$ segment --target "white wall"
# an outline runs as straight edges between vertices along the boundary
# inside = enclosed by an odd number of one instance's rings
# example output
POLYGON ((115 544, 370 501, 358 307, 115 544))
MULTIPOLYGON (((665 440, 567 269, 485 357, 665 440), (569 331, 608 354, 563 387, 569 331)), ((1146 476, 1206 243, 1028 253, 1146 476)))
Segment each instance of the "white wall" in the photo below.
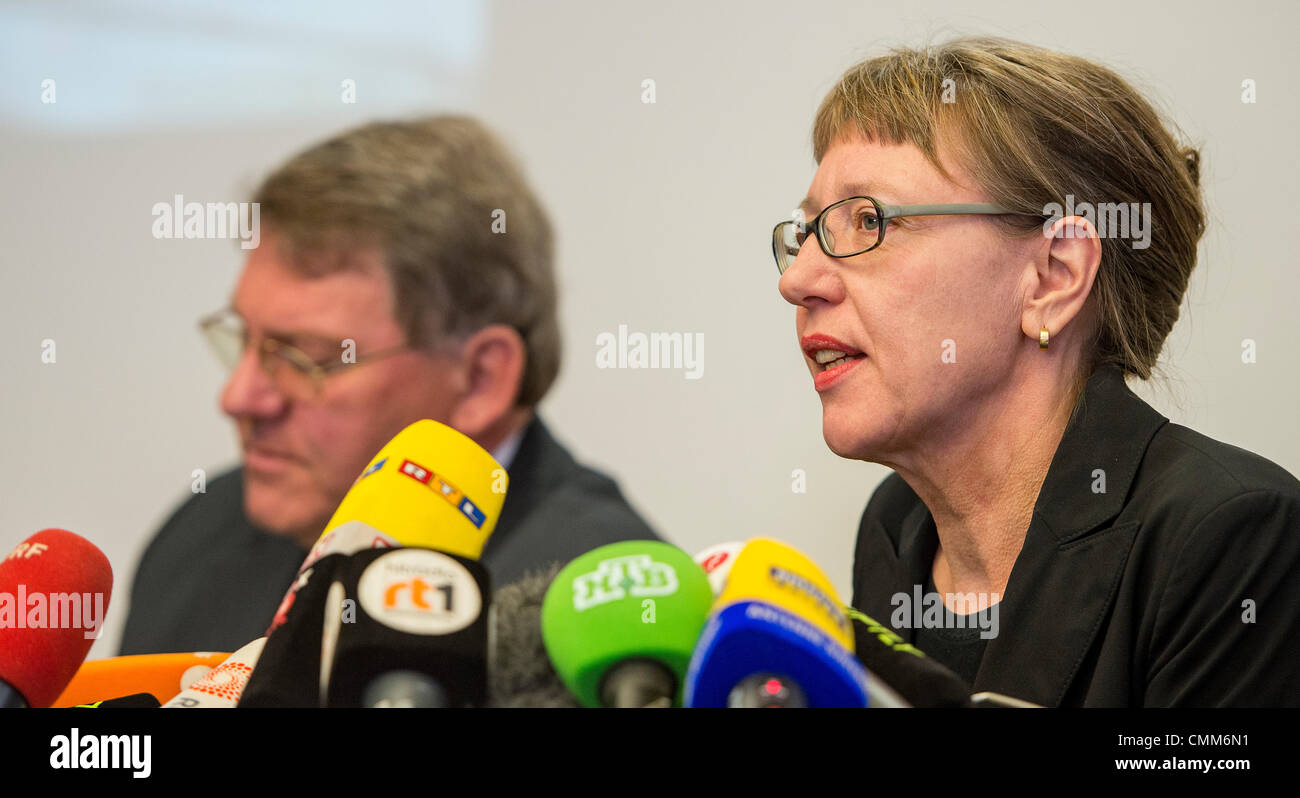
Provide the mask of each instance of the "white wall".
POLYGON ((543 412, 580 457, 615 474, 637 508, 688 552, 722 540, 767 533, 794 542, 825 566, 847 598, 856 519, 886 469, 832 456, 820 437, 820 406, 794 341, 793 310, 778 296, 768 232, 803 194, 813 173, 808 131, 815 106, 845 67, 883 47, 964 33, 994 33, 1095 58, 1137 80, 1201 147, 1211 221, 1183 313, 1161 358, 1170 382, 1137 390, 1170 418, 1300 471, 1294 343, 1300 270, 1291 232, 1292 187, 1297 185, 1296 5, 1282 1, 1223 12, 1219 3, 1147 4, 1096 2, 1070 8, 1003 2, 633 4, 556 2, 367 3, 365 12, 314 4, 229 3, 218 10, 140 0, 116 3, 16 4, 0 10, 0 375, 0 486, 0 551, 46 526, 64 526, 97 542, 113 561, 119 589, 94 657, 114 654, 136 555, 163 518, 188 492, 193 469, 216 470, 237 460, 236 437, 215 406, 223 376, 195 331, 197 317, 222 305, 240 268, 239 250, 228 242, 154 240, 150 207, 179 193, 198 201, 242 200, 266 169, 322 136, 376 117, 453 109, 478 114, 503 133, 522 159, 557 224, 567 362, 543 412), (622 324, 634 330, 705 334, 704 378, 687 381, 681 372, 596 369, 595 337, 622 324), (340 103, 340 81, 357 80, 357 104, 340 103), (792 470, 807 470, 808 493, 791 493, 792 470), (41 341, 56 340, 57 364, 41 364, 41 341), (57 104, 39 101, 44 78, 56 79, 57 104), (1245 78, 1257 80, 1258 103, 1239 101, 1245 78), (1257 341, 1258 363, 1240 362, 1244 338, 1257 341), (656 81, 656 103, 640 101, 646 78, 656 81))

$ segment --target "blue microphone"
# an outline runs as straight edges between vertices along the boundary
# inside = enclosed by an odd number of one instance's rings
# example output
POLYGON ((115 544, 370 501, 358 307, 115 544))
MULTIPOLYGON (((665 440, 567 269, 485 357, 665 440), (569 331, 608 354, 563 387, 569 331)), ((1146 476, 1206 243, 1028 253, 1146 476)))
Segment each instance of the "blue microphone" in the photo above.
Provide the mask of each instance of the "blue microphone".
POLYGON ((867 708, 870 677, 851 652, 810 623, 789 612, 761 601, 746 601, 730 605, 710 619, 695 650, 686 679, 684 703, 687 707, 797 706, 867 708))
POLYGON ((782 542, 760 538, 749 541, 737 555, 692 656, 684 685, 683 704, 689 707, 833 707, 864 708, 872 704, 901 706, 871 684, 870 675, 854 655, 852 626, 827 577, 810 559, 782 542), (883 696, 879 703, 870 699, 877 694, 883 696))

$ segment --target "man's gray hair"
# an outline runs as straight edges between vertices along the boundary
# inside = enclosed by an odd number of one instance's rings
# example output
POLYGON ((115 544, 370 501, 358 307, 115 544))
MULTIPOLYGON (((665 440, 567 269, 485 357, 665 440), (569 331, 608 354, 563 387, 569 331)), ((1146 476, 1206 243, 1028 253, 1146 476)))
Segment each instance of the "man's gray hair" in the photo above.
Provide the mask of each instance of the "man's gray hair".
POLYGON ((477 120, 461 116, 439 116, 406 121, 372 123, 344 133, 300 153, 267 177, 255 193, 263 221, 285 246, 292 263, 306 274, 322 274, 348 268, 360 248, 379 247, 394 290, 395 316, 413 346, 433 346, 463 337, 492 324, 506 324, 519 332, 525 343, 526 362, 516 405, 530 408, 544 396, 558 374, 561 350, 550 222, 513 158, 495 135, 477 120))

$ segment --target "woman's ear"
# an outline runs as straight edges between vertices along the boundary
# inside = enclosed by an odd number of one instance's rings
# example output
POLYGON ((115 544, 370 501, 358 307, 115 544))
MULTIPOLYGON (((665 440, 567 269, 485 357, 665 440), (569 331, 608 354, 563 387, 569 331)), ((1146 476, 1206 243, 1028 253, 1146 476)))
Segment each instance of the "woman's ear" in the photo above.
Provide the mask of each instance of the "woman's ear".
POLYGON ((481 329, 464 340, 460 347, 460 356, 464 377, 464 389, 451 413, 448 423, 468 436, 477 440, 499 425, 513 411, 520 388, 526 361, 526 350, 522 338, 517 331, 507 325, 495 324, 481 329))
POLYGON ((1027 295, 1022 317, 1022 330, 1031 340, 1038 340, 1040 327, 1046 327, 1054 337, 1083 312, 1098 270, 1102 252, 1102 245, 1095 228, 1087 218, 1073 216, 1060 219, 1055 222, 1045 258, 1038 262, 1033 289, 1027 295))

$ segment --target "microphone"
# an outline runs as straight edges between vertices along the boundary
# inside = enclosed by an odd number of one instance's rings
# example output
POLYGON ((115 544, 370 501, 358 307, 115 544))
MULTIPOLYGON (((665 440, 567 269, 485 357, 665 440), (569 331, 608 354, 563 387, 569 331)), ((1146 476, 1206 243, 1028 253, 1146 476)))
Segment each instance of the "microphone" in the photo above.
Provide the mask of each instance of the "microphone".
MULTIPOLYGON (((319 706, 330 697, 329 681, 340 673, 335 658, 344 654, 344 638, 371 647, 375 639, 369 631, 359 637, 347 631, 356 618, 373 632, 373 615, 357 610, 357 555, 403 547, 437 549, 465 571, 479 556, 498 519, 508 483, 506 472, 484 449, 451 427, 426 419, 410 424, 386 444, 354 482, 305 560, 268 631, 265 650, 241 700, 240 706, 319 706), (348 618, 341 604, 350 599, 348 618)), ((347 688, 353 701, 360 701, 360 689, 347 688)), ((480 587, 472 573, 469 581, 480 587)))
POLYGON ((635 707, 679 705, 684 674, 713 597, 704 571, 681 549, 659 541, 626 541, 599 547, 573 560, 561 570, 544 596, 541 611, 541 632, 546 649, 559 677, 585 707, 635 707))
POLYGON ((707 574, 715 598, 723 592, 736 557, 744 547, 744 543, 735 541, 717 544, 709 547, 695 555, 695 560, 707 574))
POLYGON ((181 653, 131 655, 88 661, 83 664, 53 704, 56 708, 90 704, 107 696, 124 696, 136 693, 148 693, 161 702, 209 673, 230 655, 225 653, 193 652, 181 653))
POLYGON ((421 673, 403 670, 398 670, 386 673, 372 681, 366 688, 363 694, 361 705, 366 708, 444 708, 451 704, 446 692, 437 682, 421 673))
POLYGON ((971 695, 971 707, 976 708, 1045 708, 1044 706, 991 691, 984 691, 971 695))
POLYGON ((757 672, 745 678, 734 687, 728 695, 727 704, 728 708, 809 708, 807 696, 798 684, 780 674, 757 672))
POLYGON ((264 637, 253 640, 236 651, 201 678, 191 683, 163 704, 163 708, 232 708, 237 706, 262 653, 266 641, 264 637))
POLYGON ((582 706, 561 680, 550 660, 542 635, 541 610, 545 595, 561 569, 558 561, 548 567, 529 571, 519 581, 498 589, 494 594, 488 623, 488 706, 502 708, 574 708, 582 706))
POLYGON ((156 708, 161 706, 159 699, 153 694, 146 692, 141 692, 110 699, 106 699, 74 705, 70 708, 89 709, 123 709, 156 708))
MULTIPOLYGON (((725 585, 694 651, 686 681, 685 704, 690 707, 767 706, 868 707, 871 685, 867 672, 854 656, 852 628, 828 578, 809 558, 783 543, 758 537, 748 542, 735 558, 725 585)), ((887 705, 902 705, 891 695, 887 705)))
POLYGON ((268 636, 285 623, 298 593, 309 580, 303 577, 310 571, 320 579, 330 568, 315 566, 332 555, 345 555, 371 548, 432 547, 477 560, 500 515, 508 482, 507 472, 482 447, 452 428, 427 418, 407 426, 385 445, 356 479, 300 567, 298 580, 290 587, 268 631, 268 636), (435 473, 428 466, 435 461, 447 471, 435 473), (479 497, 477 505, 468 495, 479 497))
POLYGON ((112 568, 106 556, 93 544, 77 535, 62 529, 45 529, 33 535, 13 549, 0 563, 0 707, 49 707, 70 682, 100 632, 112 587, 112 568))
POLYGON ((327 524, 320 540, 310 553, 303 567, 311 566, 312 560, 333 553, 351 553, 369 548, 416 547, 433 548, 471 560, 478 560, 499 518, 508 486, 507 471, 475 441, 449 426, 425 418, 406 427, 384 446, 354 483, 327 524))
POLYGON ((322 647, 319 699, 323 706, 359 707, 384 698, 395 683, 422 684, 427 700, 440 700, 450 707, 480 706, 486 701, 487 610, 490 597, 488 572, 481 564, 471 559, 424 548, 404 548, 395 550, 363 551, 349 556, 337 578, 336 601, 347 609, 336 613, 333 603, 326 610, 336 618, 325 630, 338 641, 322 647), (376 698, 367 699, 367 692, 380 691, 376 698), (420 677, 414 681, 402 671, 420 677))
POLYGON ((886 682, 912 706, 925 708, 966 708, 972 706, 971 687, 961 677, 903 640, 895 632, 854 608, 846 607, 845 611, 853 621, 857 656, 870 672, 886 682))
POLYGON ((971 686, 960 676, 903 640, 896 633, 855 608, 846 607, 845 611, 854 623, 857 656, 872 673, 885 681, 913 706, 927 708, 1042 708, 1040 705, 990 691, 971 694, 971 686))

